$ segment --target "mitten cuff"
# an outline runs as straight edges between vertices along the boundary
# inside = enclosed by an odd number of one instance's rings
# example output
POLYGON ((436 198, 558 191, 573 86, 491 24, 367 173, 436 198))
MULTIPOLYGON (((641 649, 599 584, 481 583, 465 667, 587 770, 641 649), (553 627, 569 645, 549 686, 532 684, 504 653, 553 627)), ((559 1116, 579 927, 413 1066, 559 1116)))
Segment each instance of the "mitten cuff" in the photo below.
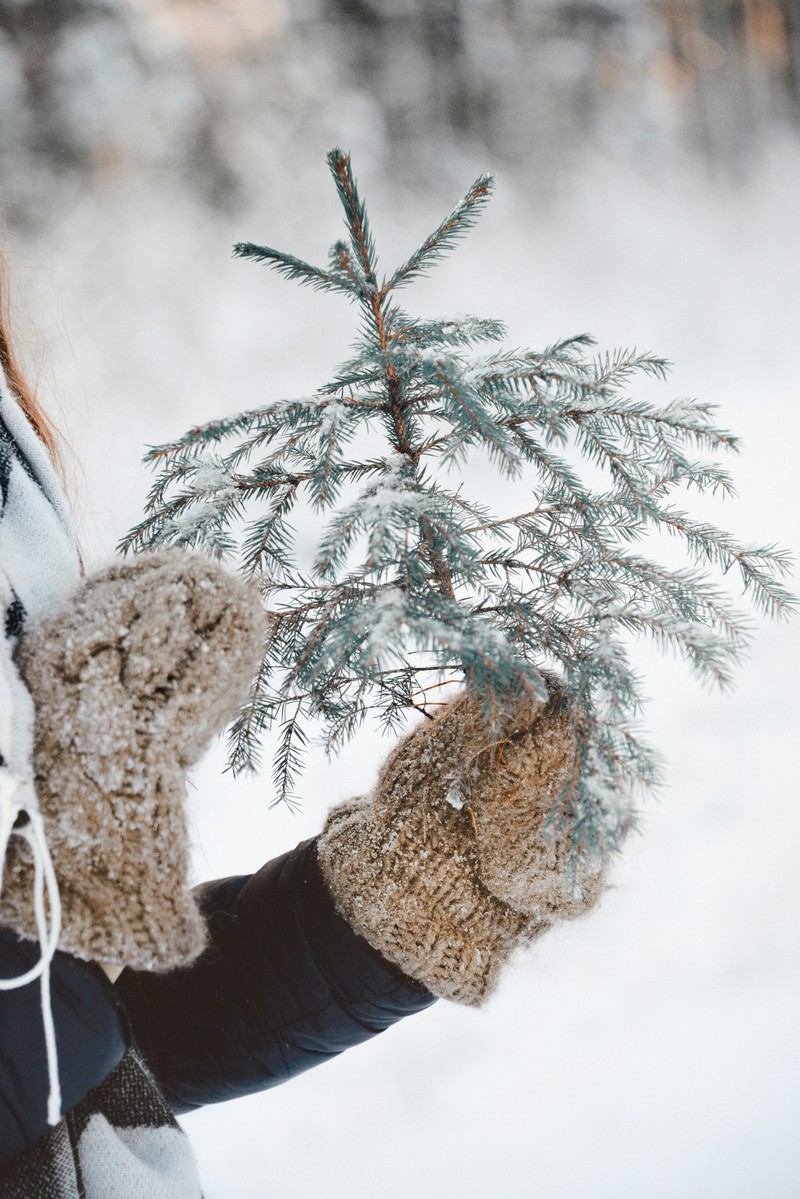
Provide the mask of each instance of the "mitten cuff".
POLYGON ((441 811, 434 807, 391 821, 379 804, 356 800, 333 810, 317 843, 321 871, 339 912, 362 937, 386 959, 439 997, 471 1005, 480 1004, 492 990, 501 968, 516 946, 529 941, 546 926, 514 910, 483 889, 466 859, 474 859, 474 848, 470 843, 467 812, 441 811))
POLYGON ((322 871, 340 912, 373 947, 435 994, 469 1004, 479 1004, 493 988, 503 964, 517 947, 528 943, 556 921, 581 915, 595 905, 605 884, 602 862, 577 862, 571 852, 570 828, 552 820, 577 768, 575 731, 569 710, 554 680, 550 700, 545 705, 524 696, 505 718, 497 736, 489 728, 477 697, 466 691, 449 703, 440 717, 419 724, 389 755, 371 800, 346 803, 331 814, 318 845, 322 871))

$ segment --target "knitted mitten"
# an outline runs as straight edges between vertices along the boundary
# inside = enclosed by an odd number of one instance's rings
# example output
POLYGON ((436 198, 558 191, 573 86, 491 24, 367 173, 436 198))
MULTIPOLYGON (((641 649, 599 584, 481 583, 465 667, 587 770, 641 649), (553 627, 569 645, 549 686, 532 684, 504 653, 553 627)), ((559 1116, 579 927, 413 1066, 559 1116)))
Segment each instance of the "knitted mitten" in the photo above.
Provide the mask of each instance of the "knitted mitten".
MULTIPOLYGON (((63 920, 59 947, 79 957, 166 971, 194 960, 205 944, 205 926, 187 886, 188 844, 185 810, 185 772, 238 709, 259 657, 265 620, 257 593, 207 559, 167 550, 114 566, 88 579, 66 609, 26 633, 17 655, 20 671, 33 697, 36 711, 34 766, 37 792, 61 897, 63 920)), ((10 840, 0 907, 0 922, 28 938, 37 939, 32 900, 33 868, 28 845, 16 835, 10 840)))
POLYGON ((434 720, 427 720, 397 745, 384 765, 372 797, 348 802, 331 813, 317 846, 323 874, 341 915, 383 956, 438 995, 468 1004, 480 1004, 496 982, 501 968, 515 948, 529 942, 557 920, 576 917, 596 904, 603 886, 603 869, 583 867, 579 876, 567 864, 568 829, 562 826, 554 835, 542 827, 576 770, 576 741, 570 712, 555 682, 551 681, 551 697, 546 706, 525 698, 501 724, 501 740, 495 749, 477 697, 463 692, 434 720))

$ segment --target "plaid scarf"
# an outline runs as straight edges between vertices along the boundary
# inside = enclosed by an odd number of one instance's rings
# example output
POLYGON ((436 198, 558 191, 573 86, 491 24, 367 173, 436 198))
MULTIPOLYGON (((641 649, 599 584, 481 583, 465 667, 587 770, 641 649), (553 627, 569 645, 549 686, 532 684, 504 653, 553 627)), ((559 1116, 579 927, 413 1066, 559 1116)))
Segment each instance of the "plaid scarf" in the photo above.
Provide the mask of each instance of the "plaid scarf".
POLYGON ((27 841, 33 854, 36 873, 34 895, 41 959, 32 969, 13 979, 0 979, 0 990, 11 990, 40 979, 42 1015, 51 1087, 48 1103, 48 1121, 54 1125, 61 1119, 55 1036, 50 999, 49 967, 60 933, 60 901, 34 785, 33 758, 34 736, 34 704, 14 664, 14 646, 29 617, 35 617, 64 598, 80 579, 79 556, 64 498, 47 452, 9 388, 0 369, 0 890, 8 840, 14 833, 27 841), (44 901, 45 888, 49 905, 49 923, 44 901))
POLYGON ((6 777, 25 784, 32 783, 33 703, 13 664, 13 646, 28 616, 35 616, 68 594, 80 578, 79 556, 66 504, 49 456, 11 392, 0 367, 0 624, 5 635, 0 638, 0 769, 6 777))
POLYGON ((13 989, 39 979, 51 1091, 48 1107, 49 1134, 0 1171, 0 1195, 44 1199, 157 1199, 194 1199, 201 1194, 190 1146, 140 1058, 131 1050, 109 1077, 62 1120, 50 992, 50 964, 58 939, 60 904, 33 785, 34 703, 14 664, 14 646, 26 623, 65 601, 81 580, 80 559, 65 499, 48 455, 10 389, 0 367, 0 887, 8 836, 17 834, 27 838, 48 888, 50 926, 40 923, 41 960, 31 969, 14 979, 0 979, 0 989, 13 989))
MULTIPOLYGON (((43 841, 33 781, 34 704, 14 664, 13 653, 16 640, 29 616, 35 616, 68 594, 80 578, 79 556, 64 496, 47 452, 15 398, 0 367, 0 887, 8 838, 14 829, 32 826, 25 836, 43 841)), ((47 856, 40 843, 40 857, 47 856)))
POLYGON ((202 1199, 195 1160, 188 1140, 162 1098, 150 1072, 138 1052, 134 1048, 127 1053, 118 1067, 55 1127, 14 1161, 0 1168, 0 1195, 11 1199, 202 1199))

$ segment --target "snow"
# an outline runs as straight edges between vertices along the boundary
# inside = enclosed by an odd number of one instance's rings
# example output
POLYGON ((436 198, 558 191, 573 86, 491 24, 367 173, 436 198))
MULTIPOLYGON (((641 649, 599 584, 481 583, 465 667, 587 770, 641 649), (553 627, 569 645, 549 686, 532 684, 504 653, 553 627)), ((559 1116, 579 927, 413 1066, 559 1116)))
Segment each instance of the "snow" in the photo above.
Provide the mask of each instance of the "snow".
MULTIPOLYGON (((642 644, 637 660, 653 699, 645 717, 652 739, 669 761, 669 780, 616 869, 614 888, 590 918, 552 930, 515 968, 485 1012, 441 1004, 285 1087, 185 1117, 208 1199, 276 1199, 319 1194, 328 1199, 390 1199, 458 1193, 460 1198, 635 1199, 793 1199, 800 1191, 800 919, 800 806, 797 801, 797 679, 800 672, 800 622, 772 626, 756 617, 754 647, 730 694, 700 687, 687 668, 642 644)), ((508 321, 510 344, 543 345, 574 330, 590 328, 604 348, 632 342, 662 352, 676 364, 668 383, 646 382, 639 391, 662 398, 691 393, 720 405, 720 421, 742 437, 742 454, 732 463, 739 499, 694 498, 691 511, 749 538, 799 548, 796 449, 800 432, 796 357, 799 160, 796 151, 777 142, 750 181, 733 185, 687 173, 656 180, 591 169, 551 211, 505 177, 484 220, 459 252, 406 295, 407 307, 433 314, 457 304, 508 321)), ((91 196, 64 213, 45 254, 14 272, 48 347, 49 368, 81 463, 84 543, 91 558, 110 554, 117 537, 138 519, 149 478, 136 462, 143 449, 223 410, 219 399, 229 395, 231 409, 310 390, 327 380, 353 327, 347 306, 225 259, 229 242, 248 234, 256 219, 197 221, 190 203, 109 210, 107 234, 91 196)), ((387 743, 367 730, 333 766, 318 754, 304 781, 306 805, 300 817, 268 808, 269 784, 223 776, 223 750, 217 745, 194 776, 191 803, 197 878, 249 871, 318 829, 331 801, 368 791, 387 743)), ((303 217, 276 208, 268 215, 274 243, 292 248, 291 229, 325 245, 331 230, 314 194, 303 217)), ((526 499, 524 483, 501 481, 480 466, 492 505, 526 499)), ((438 218, 427 204, 398 213, 406 244, 438 218)), ((378 228, 392 229, 394 217, 385 195, 378 228)), ((321 147, 300 145, 303 166, 321 147)), ((358 130, 349 139, 358 162, 358 130)))
POLYGON ((388 587, 379 591, 371 600, 369 608, 369 626, 367 630, 362 653, 365 659, 381 658, 383 662, 397 656, 396 648, 400 640, 399 634, 407 628, 406 598, 400 588, 388 587))
POLYGON ((395 471, 395 477, 386 479, 382 476, 379 484, 364 492, 358 502, 357 511, 363 514, 364 524, 369 528, 376 525, 378 531, 394 519, 402 519, 407 513, 411 516, 425 509, 425 495, 409 490, 407 481, 395 471))
POLYGON ((201 492, 222 492, 227 496, 231 495, 235 489, 233 474, 220 461, 200 458, 193 472, 190 484, 190 490, 201 492))
POLYGON ((445 796, 445 802, 456 810, 461 810, 464 806, 466 801, 458 779, 454 778, 450 783, 448 790, 445 796))
POLYGON ((167 523, 171 533, 187 539, 191 537, 198 531, 211 519, 217 514, 218 508, 214 501, 209 500, 197 503, 185 508, 167 523))

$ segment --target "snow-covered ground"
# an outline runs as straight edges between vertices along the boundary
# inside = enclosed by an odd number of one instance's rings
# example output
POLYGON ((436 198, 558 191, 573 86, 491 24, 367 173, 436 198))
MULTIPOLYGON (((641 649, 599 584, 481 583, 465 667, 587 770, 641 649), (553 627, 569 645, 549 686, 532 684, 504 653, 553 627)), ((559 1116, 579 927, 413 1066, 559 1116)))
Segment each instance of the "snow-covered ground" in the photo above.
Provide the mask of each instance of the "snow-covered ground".
MULTIPOLYGON (((754 620, 754 649, 731 695, 703 691, 683 665, 641 650, 652 698, 649 729, 669 761, 669 785, 647 810, 643 837, 630 844, 599 912, 553 932, 516 966, 485 1011, 443 1004, 281 1089, 195 1114, 184 1122, 199 1156, 207 1199, 368 1199, 457 1195, 461 1199, 792 1199, 800 1193, 800 809, 796 779, 800 621, 776 627, 754 620)), ((741 496, 716 516, 741 537, 800 549, 796 453, 800 436, 798 151, 776 144, 749 181, 736 186, 684 174, 648 181, 593 165, 557 207, 542 208, 511 180, 500 179, 497 200, 457 255, 407 297, 425 311, 470 311, 507 320, 513 344, 540 345, 566 333, 590 330, 604 346, 635 345, 667 355, 676 365, 662 396, 693 394, 720 405, 720 421, 743 437, 743 454, 731 463, 741 496)), ((284 283, 263 268, 229 259, 230 243, 248 237, 320 259, 338 232, 336 206, 320 157, 318 191, 233 225, 166 197, 79 199, 37 257, 27 247, 12 254, 18 289, 47 354, 42 386, 56 393, 83 468, 75 483, 89 557, 105 556, 139 513, 149 478, 137 463, 143 448, 210 416, 313 389, 344 354, 353 315, 344 303, 284 283)), ((197 878, 246 871, 317 830, 330 803, 366 788, 387 745, 366 735, 335 763, 315 758, 306 777, 303 814, 268 810, 269 784, 223 777, 220 746, 195 774, 192 801, 197 878)), ((361 172, 385 262, 404 252, 443 215, 432 200, 399 203, 361 172)))

